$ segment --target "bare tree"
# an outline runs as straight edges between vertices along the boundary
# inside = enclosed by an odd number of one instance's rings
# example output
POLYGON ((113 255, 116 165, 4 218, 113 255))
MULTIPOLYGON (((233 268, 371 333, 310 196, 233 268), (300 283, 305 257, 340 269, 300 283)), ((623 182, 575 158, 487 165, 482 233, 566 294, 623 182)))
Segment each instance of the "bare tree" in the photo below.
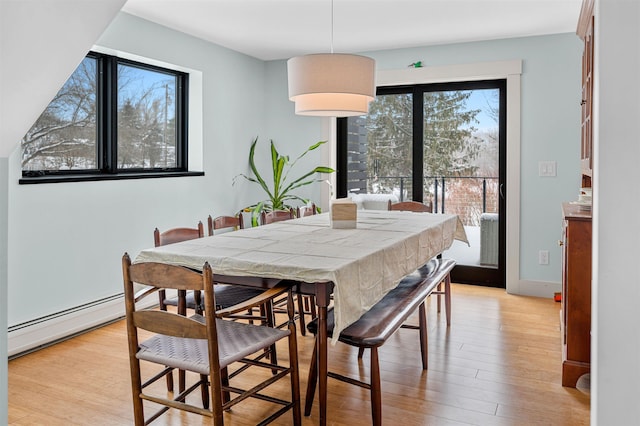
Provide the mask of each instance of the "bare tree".
MULTIPOLYGON (((23 170, 93 169, 98 167, 97 140, 97 63, 95 58, 87 57, 76 70, 22 140, 23 159, 22 164, 23 170)), ((164 167, 176 164, 175 151, 175 115, 169 107, 175 104, 175 79, 156 72, 120 64, 118 68, 117 142, 118 168, 145 168, 164 167)))
POLYGON ((23 170, 33 170, 71 168, 76 166, 78 158, 71 159, 70 153, 74 152, 82 156, 82 168, 88 168, 95 167, 96 159, 95 155, 96 125, 95 121, 96 111, 96 64, 94 59, 90 58, 84 60, 54 98, 40 117, 27 133, 21 142, 23 155, 22 162, 23 170), (58 157, 55 161, 51 157, 58 157), (68 161, 64 161, 65 156, 68 161))

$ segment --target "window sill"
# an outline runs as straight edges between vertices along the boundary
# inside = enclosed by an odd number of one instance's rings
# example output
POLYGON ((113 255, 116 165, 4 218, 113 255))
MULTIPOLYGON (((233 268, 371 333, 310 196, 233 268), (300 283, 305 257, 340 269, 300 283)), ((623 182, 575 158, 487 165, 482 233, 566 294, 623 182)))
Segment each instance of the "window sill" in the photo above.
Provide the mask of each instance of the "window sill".
POLYGON ((204 176, 204 171, 196 171, 182 172, 176 171, 176 172, 138 173, 134 172, 130 173, 102 174, 88 174, 66 175, 49 175, 33 177, 23 177, 19 180, 19 184, 61 183, 72 182, 105 181, 103 180, 121 180, 140 179, 163 178, 184 177, 197 176, 204 176))

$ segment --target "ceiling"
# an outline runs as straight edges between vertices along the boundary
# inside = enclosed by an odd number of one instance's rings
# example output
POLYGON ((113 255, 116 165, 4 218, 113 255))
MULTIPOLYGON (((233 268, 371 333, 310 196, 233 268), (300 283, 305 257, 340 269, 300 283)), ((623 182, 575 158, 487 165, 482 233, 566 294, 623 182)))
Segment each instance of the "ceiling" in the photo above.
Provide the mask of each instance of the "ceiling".
MULTIPOLYGON (((369 51, 560 33, 575 32, 582 0, 333 0, 333 52, 361 53, 369 51)), ((331 51, 332 0, 128 0, 123 11, 262 60, 286 59, 293 56, 312 53, 327 53, 331 51)))

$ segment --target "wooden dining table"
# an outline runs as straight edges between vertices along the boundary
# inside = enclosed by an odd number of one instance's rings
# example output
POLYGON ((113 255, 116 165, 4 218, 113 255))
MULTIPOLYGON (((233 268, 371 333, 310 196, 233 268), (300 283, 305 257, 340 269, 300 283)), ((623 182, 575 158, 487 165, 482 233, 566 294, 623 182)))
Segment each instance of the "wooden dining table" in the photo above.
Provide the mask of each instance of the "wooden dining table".
POLYGON ((355 321, 376 303, 405 276, 450 247, 454 240, 468 242, 463 225, 457 215, 373 210, 358 210, 355 229, 332 229, 328 213, 311 216, 143 250, 136 257, 134 262, 161 262, 200 270, 207 261, 213 270, 215 282, 269 288, 284 279, 297 284, 298 290, 315 296, 318 319, 317 347, 320 424, 326 425, 327 399, 327 311, 332 293, 335 319, 332 344, 336 342, 340 331, 355 321))

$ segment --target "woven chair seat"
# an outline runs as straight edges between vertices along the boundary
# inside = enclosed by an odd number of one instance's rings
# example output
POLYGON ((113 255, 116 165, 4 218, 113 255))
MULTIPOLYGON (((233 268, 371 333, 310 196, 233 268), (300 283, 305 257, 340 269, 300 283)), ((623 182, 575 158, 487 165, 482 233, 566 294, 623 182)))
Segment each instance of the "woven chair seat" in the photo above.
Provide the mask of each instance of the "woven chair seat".
MULTIPOLYGON (((209 374, 208 342, 204 339, 191 339, 161 335, 157 335, 139 344, 140 348, 136 355, 138 359, 149 361, 180 369, 192 371, 202 374, 209 374)), ((288 329, 283 330, 237 322, 217 319, 216 324, 218 336, 220 367, 223 368, 256 352, 275 343, 280 339, 290 334, 288 329)), ((204 324, 204 317, 197 315, 190 317, 204 324)))
MULTIPOLYGON (((256 288, 234 285, 229 285, 217 284, 214 288, 216 301, 217 309, 223 309, 243 302, 259 295, 264 291, 256 288)), ((196 309, 195 297, 193 292, 188 292, 186 298, 186 306, 190 309, 196 309)), ((164 304, 172 306, 178 306, 178 298, 176 297, 165 299, 164 304)))

